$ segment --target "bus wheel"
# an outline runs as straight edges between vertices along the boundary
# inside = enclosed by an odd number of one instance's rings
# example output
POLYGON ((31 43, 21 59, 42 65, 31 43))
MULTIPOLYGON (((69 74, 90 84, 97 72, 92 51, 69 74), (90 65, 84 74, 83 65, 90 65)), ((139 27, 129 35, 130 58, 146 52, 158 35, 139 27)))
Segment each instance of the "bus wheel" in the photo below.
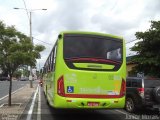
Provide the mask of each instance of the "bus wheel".
POLYGON ((46 95, 46 102, 48 106, 49 104, 48 97, 47 93, 48 95, 47 90, 47 84, 46 86, 46 92, 45 97, 46 95))
POLYGON ((47 105, 51 106, 50 105, 48 99, 46 101, 47 105))
POLYGON ((45 86, 43 91, 44 91, 45 98, 47 97, 46 94, 47 94, 46 90, 47 92, 47 86, 45 86))

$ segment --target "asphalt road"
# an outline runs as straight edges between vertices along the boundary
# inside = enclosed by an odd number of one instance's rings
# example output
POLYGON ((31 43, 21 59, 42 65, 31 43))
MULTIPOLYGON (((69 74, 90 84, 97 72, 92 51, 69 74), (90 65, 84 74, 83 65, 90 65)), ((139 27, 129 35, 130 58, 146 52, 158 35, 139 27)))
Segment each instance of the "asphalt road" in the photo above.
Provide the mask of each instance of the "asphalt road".
POLYGON ((42 88, 41 89, 41 120, 140 120, 160 120, 160 116, 157 112, 150 110, 144 110, 138 111, 134 114, 127 113, 125 110, 121 109, 120 110, 116 109, 112 110, 108 109, 109 110, 74 110, 56 110, 48 105, 42 88))
MULTIPOLYGON (((4 96, 8 95, 9 87, 9 81, 0 81, 0 98, 4 97, 4 96)), ((12 84, 12 92, 13 92, 20 88, 24 86, 28 83, 30 82, 28 81, 13 81, 12 84)))
POLYGON ((76 120, 74 119, 79 120, 123 120, 125 116, 126 115, 116 112, 118 111, 112 110, 79 110, 73 109, 69 110, 65 109, 67 110, 56 110, 48 105, 46 100, 42 89, 41 90, 41 120, 76 120))

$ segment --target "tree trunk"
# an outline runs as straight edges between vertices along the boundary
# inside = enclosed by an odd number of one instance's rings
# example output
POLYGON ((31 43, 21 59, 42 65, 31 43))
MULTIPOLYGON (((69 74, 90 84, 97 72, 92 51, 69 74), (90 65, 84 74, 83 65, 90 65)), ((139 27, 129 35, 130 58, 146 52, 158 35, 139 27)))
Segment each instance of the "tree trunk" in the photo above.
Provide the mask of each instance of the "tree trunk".
POLYGON ((8 102, 8 106, 11 106, 11 98, 12 86, 12 75, 10 75, 10 80, 9 91, 8 102))

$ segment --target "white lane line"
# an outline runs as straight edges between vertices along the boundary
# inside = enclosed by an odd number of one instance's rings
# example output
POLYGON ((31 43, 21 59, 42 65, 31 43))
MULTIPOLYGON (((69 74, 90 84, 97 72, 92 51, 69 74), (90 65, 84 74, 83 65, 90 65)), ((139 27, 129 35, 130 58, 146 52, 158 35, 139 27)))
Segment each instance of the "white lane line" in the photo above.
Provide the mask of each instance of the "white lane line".
POLYGON ((143 118, 141 118, 141 115, 137 115, 133 113, 125 112, 124 112, 120 110, 114 110, 116 111, 126 115, 126 118, 124 119, 132 119, 143 120, 143 118))
POLYGON ((120 110, 114 110, 118 112, 126 115, 127 113, 120 110))
POLYGON ((3 107, 4 104, 2 104, 1 103, 0 108, 3 107))
POLYGON ((39 85, 39 97, 38 102, 37 115, 37 120, 41 120, 41 89, 39 85))
POLYGON ((32 101, 30 108, 28 112, 27 119, 25 120, 31 120, 32 114, 34 107, 35 101, 38 91, 38 85, 37 88, 32 101))
MULTIPOLYGON (((12 94, 13 94, 24 88, 26 86, 24 86, 11 93, 12 94)), ((7 95, 1 98, 0 97, 0 101, 4 99, 10 95, 7 95)))

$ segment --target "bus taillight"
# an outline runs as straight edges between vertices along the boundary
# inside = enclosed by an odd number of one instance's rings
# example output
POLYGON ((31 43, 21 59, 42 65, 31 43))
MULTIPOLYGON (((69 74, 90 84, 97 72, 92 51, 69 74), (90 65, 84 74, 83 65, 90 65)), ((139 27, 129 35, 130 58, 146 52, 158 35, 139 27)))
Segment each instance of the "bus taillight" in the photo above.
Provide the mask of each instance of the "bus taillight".
POLYGON ((121 97, 125 96, 126 90, 126 83, 124 79, 122 79, 121 89, 120 94, 121 97))
POLYGON ((64 83, 64 79, 62 75, 58 80, 57 83, 57 89, 58 95, 63 96, 65 95, 64 83))

